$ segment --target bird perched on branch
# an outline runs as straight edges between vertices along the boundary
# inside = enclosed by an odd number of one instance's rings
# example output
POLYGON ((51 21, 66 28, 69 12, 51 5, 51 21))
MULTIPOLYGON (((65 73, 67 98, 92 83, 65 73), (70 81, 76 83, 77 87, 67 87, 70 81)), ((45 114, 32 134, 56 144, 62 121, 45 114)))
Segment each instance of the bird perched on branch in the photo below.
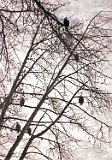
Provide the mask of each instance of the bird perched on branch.
POLYGON ((79 102, 81 106, 84 102, 84 97, 83 96, 79 96, 79 102))
POLYGON ((74 58, 76 62, 79 62, 79 54, 74 54, 74 58))
POLYGON ((26 131, 30 136, 31 134, 31 128, 29 126, 26 131))
POLYGON ((66 30, 68 30, 69 25, 69 21, 66 16, 63 21, 64 25, 66 30))
POLYGON ((19 123, 17 121, 15 130, 19 133, 21 131, 21 127, 19 123))
POLYGON ((22 97, 20 101, 20 105, 21 107, 24 106, 25 101, 26 100, 22 97))

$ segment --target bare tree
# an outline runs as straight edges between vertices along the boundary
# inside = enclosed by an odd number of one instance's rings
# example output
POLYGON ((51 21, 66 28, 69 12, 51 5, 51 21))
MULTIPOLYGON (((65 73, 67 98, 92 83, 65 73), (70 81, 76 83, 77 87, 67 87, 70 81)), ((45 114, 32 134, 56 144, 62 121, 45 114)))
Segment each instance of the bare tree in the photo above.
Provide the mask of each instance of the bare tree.
POLYGON ((111 12, 100 12, 87 24, 83 23, 75 25, 75 23, 66 27, 57 15, 59 15, 60 9, 66 5, 59 2, 58 0, 57 4, 50 4, 46 2, 42 2, 37 0, 27 0, 2 1, 0 9, 0 25, 1 23, 0 34, 1 44, 0 71, 1 75, 0 80, 1 89, 0 90, 1 96, 0 113, 1 111, 0 122, 0 127, 1 131, 0 136, 0 158, 7 160, 14 158, 21 160, 26 159, 37 159, 37 157, 43 160, 46 159, 53 160, 58 159, 63 160, 74 159, 78 157, 74 152, 75 148, 80 145, 85 136, 85 141, 90 141, 95 146, 101 148, 102 144, 111 143, 111 126, 109 116, 111 113, 111 109, 112 99, 108 91, 107 82, 112 79, 107 73, 106 67, 107 67, 109 63, 108 59, 111 51, 111 29, 109 25, 111 22, 111 12))

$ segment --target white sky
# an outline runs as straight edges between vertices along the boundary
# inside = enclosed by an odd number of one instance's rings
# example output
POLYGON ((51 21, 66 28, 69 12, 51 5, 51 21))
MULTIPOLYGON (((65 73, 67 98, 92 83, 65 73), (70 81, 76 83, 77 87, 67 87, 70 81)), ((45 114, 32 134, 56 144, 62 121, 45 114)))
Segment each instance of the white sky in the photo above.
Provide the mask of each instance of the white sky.
MULTIPOLYGON (((78 6, 77 10, 78 8, 77 15, 82 19, 89 19, 96 15, 98 12, 104 9, 104 10, 108 10, 108 8, 112 8, 112 0, 78 0, 78 6)), ((81 149, 81 148, 77 150, 79 160, 101 160, 99 159, 104 160, 112 160, 112 148, 109 148, 105 146, 106 149, 98 152, 91 148, 85 149, 81 149)))
POLYGON ((94 16, 94 15, 100 11, 105 9, 106 11, 107 9, 112 7, 112 0, 78 0, 79 7, 78 14, 80 15, 81 13, 81 17, 85 19, 85 18, 89 18, 94 16))
MULTIPOLYGON (((102 9, 108 10, 109 7, 112 7, 112 0, 78 0, 78 2, 75 1, 77 0, 68 0, 73 2, 72 3, 70 6, 69 4, 67 8, 66 8, 61 11, 61 17, 65 17, 66 16, 71 18, 72 20, 78 17, 80 20, 84 20, 93 18, 99 11, 104 10, 102 9)), ((90 146, 86 140, 78 149, 74 151, 76 156, 77 156, 77 160, 108 160, 112 160, 112 148, 107 147, 109 146, 103 146, 105 147, 101 150, 93 149, 91 144, 90 146)), ((65 0, 61 0, 63 1, 65 0)))
MULTIPOLYGON (((89 19, 93 17, 95 15, 100 11, 103 9, 107 9, 109 6, 111 9, 112 5, 112 0, 78 0, 77 5, 75 0, 70 0, 73 1, 73 2, 74 5, 69 6, 67 9, 68 13, 66 13, 68 17, 74 15, 75 17, 75 13, 80 19, 89 19)), ((87 144, 86 144, 87 142, 86 141, 83 145, 83 147, 76 150, 77 160, 101 160, 99 159, 104 160, 112 160, 112 149, 107 147, 107 149, 105 146, 105 150, 103 150, 99 151, 92 148, 87 148, 87 144)), ((65 12, 64 12, 62 16, 65 16, 65 12)))
MULTIPOLYGON (((69 4, 66 8, 61 9, 60 13, 59 18, 63 18, 62 19, 67 16, 68 17, 73 20, 74 19, 78 17, 80 20, 84 20, 93 18, 96 14, 102 10, 109 10, 107 9, 112 8, 112 0, 77 0, 77 3, 76 0, 68 0, 68 1, 72 2, 70 6, 69 4)), ((112 148, 108 147, 107 145, 102 147, 104 148, 101 150, 96 149, 91 146, 85 141, 82 145, 83 146, 79 147, 79 148, 73 152, 77 152, 74 154, 77 156, 77 160, 108 160, 112 160, 112 148)), ((54 3, 52 2, 56 0, 48 0, 48 1, 54 3)), ((67 3, 67 0, 62 0, 61 1, 61 2, 66 1, 67 3)))

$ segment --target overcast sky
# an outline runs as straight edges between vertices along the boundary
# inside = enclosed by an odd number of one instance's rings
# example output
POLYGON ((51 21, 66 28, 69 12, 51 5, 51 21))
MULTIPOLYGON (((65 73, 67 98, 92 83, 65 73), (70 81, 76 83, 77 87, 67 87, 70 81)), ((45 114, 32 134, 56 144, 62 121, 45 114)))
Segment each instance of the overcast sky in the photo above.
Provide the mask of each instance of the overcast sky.
MULTIPOLYGON (((73 20, 78 17, 81 20, 85 21, 85 20, 93 18, 96 14, 102 10, 106 10, 106 11, 111 9, 112 11, 112 0, 78 0, 78 2, 75 1, 77 0, 68 0, 73 3, 72 4, 67 6, 63 11, 61 9, 61 16, 63 19, 66 15, 70 20, 73 20)), ((112 148, 109 147, 105 145, 103 149, 101 150, 96 150, 91 146, 92 147, 87 147, 89 144, 88 145, 86 141, 81 147, 83 147, 76 150, 77 159, 80 160, 112 160, 112 148)), ((61 0, 63 1, 65 0, 61 0)))
POLYGON ((112 7, 112 0, 78 0, 78 8, 79 6, 78 14, 82 14, 80 15, 84 18, 89 18, 93 16, 98 12, 105 9, 106 11, 107 9, 112 7))
MULTIPOLYGON (((102 10, 107 10, 111 9, 112 11, 112 0, 77 0, 77 3, 76 0, 62 0, 60 1, 68 2, 68 1, 72 2, 71 5, 69 5, 62 10, 62 7, 60 13, 58 16, 63 19, 63 18, 67 16, 70 20, 73 20, 78 17, 79 19, 84 21, 84 20, 93 18, 96 14, 102 10)), ((81 147, 80 146, 77 150, 73 151, 76 152, 77 160, 108 160, 112 160, 112 148, 108 147, 107 145, 103 146, 102 150, 99 150, 89 146, 88 142, 84 142, 81 147)), ((49 0, 49 2, 53 2, 55 0, 49 0)))
MULTIPOLYGON (((108 10, 110 7, 112 10, 112 0, 79 0, 78 3, 78 8, 77 6, 78 11, 77 12, 78 16, 82 19, 89 19, 96 15, 99 11, 104 10, 108 10)), ((105 147, 107 148, 103 151, 98 151, 100 152, 93 150, 95 149, 89 148, 91 149, 80 149, 76 152, 79 153, 79 156, 78 156, 80 160, 101 160, 99 159, 104 160, 112 160, 112 149, 108 147, 105 147)))

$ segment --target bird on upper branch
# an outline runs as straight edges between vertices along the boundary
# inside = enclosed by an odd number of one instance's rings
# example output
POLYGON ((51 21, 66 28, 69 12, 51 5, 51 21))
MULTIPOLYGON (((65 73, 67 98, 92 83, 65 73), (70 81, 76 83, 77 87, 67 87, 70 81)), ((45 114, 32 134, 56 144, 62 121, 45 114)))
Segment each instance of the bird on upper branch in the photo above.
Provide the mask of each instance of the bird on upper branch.
POLYGON ((64 25, 66 30, 68 30, 69 25, 69 21, 66 16, 63 21, 64 25))

